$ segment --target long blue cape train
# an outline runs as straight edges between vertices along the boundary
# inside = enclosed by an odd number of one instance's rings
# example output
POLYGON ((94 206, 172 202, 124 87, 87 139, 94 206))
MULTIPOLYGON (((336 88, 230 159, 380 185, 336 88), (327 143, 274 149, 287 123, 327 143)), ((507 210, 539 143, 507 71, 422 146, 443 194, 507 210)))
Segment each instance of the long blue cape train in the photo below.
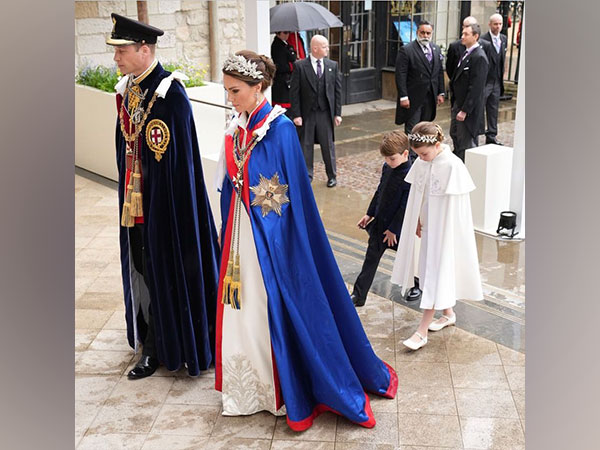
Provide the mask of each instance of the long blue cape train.
MULTIPOLYGON (((310 428, 315 417, 328 409, 366 427, 373 427, 375 422, 366 392, 393 398, 397 389, 397 375, 391 367, 376 356, 365 333, 336 262, 317 208, 294 125, 286 116, 280 115, 272 122, 265 136, 255 147, 247 164, 242 198, 252 226, 257 253, 268 298, 268 315, 273 354, 289 425, 295 431, 310 428), (260 175, 270 178, 277 173, 281 184, 287 184, 290 203, 283 204, 281 217, 272 211, 263 218, 260 206, 248 206, 255 196, 247 189, 258 184, 260 175)), ((222 245, 219 299, 228 258, 234 195, 230 157, 229 168, 221 189, 222 245)), ((217 306, 216 388, 220 391, 222 384, 222 370, 220 358, 220 343, 223 338, 222 321, 223 305, 219 302, 217 306)), ((266 102, 249 118, 248 131, 258 128, 273 108, 266 102)), ((231 152, 231 136, 226 137, 225 152, 231 152)))

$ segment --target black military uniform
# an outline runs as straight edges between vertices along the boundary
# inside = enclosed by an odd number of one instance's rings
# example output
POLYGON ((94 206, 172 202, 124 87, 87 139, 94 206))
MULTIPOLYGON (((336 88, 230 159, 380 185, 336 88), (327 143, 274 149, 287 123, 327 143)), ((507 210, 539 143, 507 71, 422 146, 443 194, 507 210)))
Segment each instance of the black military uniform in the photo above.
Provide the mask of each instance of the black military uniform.
POLYGON ((290 105, 290 88, 291 76, 293 69, 293 64, 297 58, 296 53, 293 47, 285 41, 275 36, 271 46, 271 57, 276 66, 276 71, 272 87, 272 104, 278 104, 287 109, 286 115, 292 119, 290 105))

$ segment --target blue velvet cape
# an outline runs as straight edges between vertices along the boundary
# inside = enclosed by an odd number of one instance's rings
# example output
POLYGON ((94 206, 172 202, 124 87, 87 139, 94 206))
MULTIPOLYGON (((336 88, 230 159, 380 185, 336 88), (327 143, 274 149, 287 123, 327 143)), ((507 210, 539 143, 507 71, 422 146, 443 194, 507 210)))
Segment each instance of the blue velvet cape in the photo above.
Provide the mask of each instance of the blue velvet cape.
MULTIPOLYGON (((199 371, 207 369, 213 360, 214 342, 215 303, 218 278, 218 247, 216 230, 205 186, 195 126, 190 102, 182 85, 174 79, 164 99, 158 97, 145 124, 154 119, 163 120, 170 132, 170 142, 161 160, 157 161, 146 143, 146 126, 142 132, 140 150, 142 165, 145 265, 147 285, 155 328, 156 345, 159 359, 170 370, 178 370, 185 362, 190 375, 197 375, 199 371)), ((131 271, 135 271, 130 255, 128 229, 120 226, 121 259, 128 342, 135 349, 134 320, 137 320, 138 338, 142 343, 147 329, 141 314, 134 318, 133 295, 137 295, 131 284, 131 271)), ((117 118, 116 137, 117 161, 119 172, 119 214, 121 214, 124 196, 126 170, 125 141, 117 118)), ((143 106, 146 107, 160 81, 170 74, 159 65, 139 84, 142 90, 149 89, 143 106)))
MULTIPOLYGON (((286 116, 281 115, 272 122, 266 135, 255 147, 247 164, 247 173, 244 177, 244 205, 249 212, 257 253, 268 298, 268 314, 273 353, 289 426, 296 431, 307 429, 321 412, 330 410, 366 427, 376 425, 365 391, 393 399, 397 388, 396 372, 376 356, 365 333, 336 262, 317 208, 295 127, 286 116), (247 188, 259 184, 259 175, 270 178, 277 173, 281 184, 287 184, 290 203, 283 204, 281 217, 272 211, 263 218, 260 206, 248 207, 255 197, 247 188)), ((228 222, 232 220, 230 208, 234 188, 229 170, 221 190, 222 235, 225 243, 221 259, 221 283, 228 257, 228 222)), ((220 360, 221 316, 223 305, 218 304, 217 337, 216 386, 220 390, 222 373, 220 360)), ((273 108, 267 102, 249 118, 248 130, 255 128, 273 108)))

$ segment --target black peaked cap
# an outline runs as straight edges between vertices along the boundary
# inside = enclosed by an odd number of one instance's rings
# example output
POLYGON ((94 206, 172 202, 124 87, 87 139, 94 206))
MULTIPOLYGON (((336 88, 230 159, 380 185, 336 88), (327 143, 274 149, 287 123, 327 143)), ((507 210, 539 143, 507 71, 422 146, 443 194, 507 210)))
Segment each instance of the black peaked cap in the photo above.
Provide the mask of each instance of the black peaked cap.
POLYGON ((111 17, 113 22, 113 27, 111 35, 105 42, 110 45, 128 45, 136 43, 156 44, 158 36, 162 36, 165 32, 160 29, 136 20, 115 13, 111 13, 111 17))

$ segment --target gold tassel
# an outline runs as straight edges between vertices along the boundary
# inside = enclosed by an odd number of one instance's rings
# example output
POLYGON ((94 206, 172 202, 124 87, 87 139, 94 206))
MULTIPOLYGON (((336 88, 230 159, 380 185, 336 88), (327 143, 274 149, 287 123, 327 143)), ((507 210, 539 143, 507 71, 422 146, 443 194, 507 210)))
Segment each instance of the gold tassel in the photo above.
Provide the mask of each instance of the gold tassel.
POLYGON ((133 227, 135 223, 135 220, 131 213, 131 206, 132 192, 133 186, 130 179, 130 183, 126 188, 126 197, 123 206, 121 224, 124 227, 133 227))
POLYGON ((134 192, 141 192, 141 180, 140 161, 136 160, 134 164, 133 177, 133 186, 134 192))
POLYGON ((222 291, 222 295, 221 304, 230 304, 230 298, 229 294, 230 286, 232 282, 233 266, 233 259, 230 253, 230 255, 227 266, 226 274, 223 280, 222 291))
POLYGON ((138 192, 133 192, 131 198, 131 215, 135 217, 139 217, 143 216, 142 193, 138 192))
POLYGON ((130 211, 130 203, 126 202, 124 202, 123 207, 123 209, 121 221, 121 225, 124 227, 133 227, 135 223, 135 220, 130 211))
POLYGON ((241 310, 241 300, 242 302, 241 293, 241 282, 240 273, 239 256, 239 252, 235 257, 235 262, 233 267, 233 271, 231 284, 230 291, 230 303, 233 309, 241 310))
POLYGON ((141 187, 141 175, 140 171, 139 160, 136 160, 134 164, 134 171, 132 175, 133 183, 133 190, 131 198, 131 215, 135 217, 139 217, 143 216, 143 209, 141 187))

